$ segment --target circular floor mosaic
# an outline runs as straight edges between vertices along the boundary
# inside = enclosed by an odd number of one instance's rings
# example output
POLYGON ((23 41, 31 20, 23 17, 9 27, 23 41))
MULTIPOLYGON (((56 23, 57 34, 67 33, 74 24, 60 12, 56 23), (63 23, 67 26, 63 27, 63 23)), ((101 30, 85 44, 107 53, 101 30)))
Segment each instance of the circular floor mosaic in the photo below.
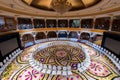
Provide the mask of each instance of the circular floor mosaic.
MULTIPOLYGON (((39 52, 34 56, 36 60, 41 61, 39 62, 46 63, 56 65, 60 65, 62 66, 67 65, 71 65, 73 69, 73 75, 69 77, 65 77, 61 75, 55 75, 43 74, 33 69, 29 64, 28 59, 29 55, 33 54, 34 50, 35 52, 35 47, 39 46, 43 46, 47 43, 50 43, 48 42, 44 43, 37 44, 35 45, 25 49, 17 58, 12 61, 4 71, 1 76, 1 80, 120 80, 120 73, 117 68, 112 61, 103 54, 102 53, 98 51, 93 48, 92 48, 85 44, 81 43, 74 42, 78 44, 79 44, 84 48, 85 48, 90 56, 91 60, 91 64, 90 64, 89 68, 82 73, 81 73, 77 70, 76 69, 76 65, 79 61, 80 62, 85 59, 84 54, 81 49, 76 48, 69 46, 64 45, 64 42, 63 45, 55 46, 53 46, 45 48, 39 52), (56 48, 57 47, 59 48, 56 48)), ((52 42, 54 42, 53 40, 52 42)))
POLYGON ((67 45, 55 45, 51 46, 39 51, 38 53, 34 55, 34 59, 35 59, 40 62, 44 64, 52 64, 58 66, 74 66, 78 63, 80 63, 84 61, 85 57, 85 55, 83 51, 79 48, 67 45))

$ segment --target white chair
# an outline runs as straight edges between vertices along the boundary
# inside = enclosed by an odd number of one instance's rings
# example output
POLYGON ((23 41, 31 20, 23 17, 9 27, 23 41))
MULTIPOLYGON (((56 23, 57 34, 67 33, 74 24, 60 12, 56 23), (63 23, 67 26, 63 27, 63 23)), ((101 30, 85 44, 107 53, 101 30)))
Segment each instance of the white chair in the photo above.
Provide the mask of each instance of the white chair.
POLYGON ((111 52, 107 53, 110 55, 111 55, 111 52))
POLYGON ((14 52, 12 52, 12 56, 14 56, 14 52))
POLYGON ((10 60, 12 57, 12 55, 10 53, 9 56, 10 60))
POLYGON ((119 58, 116 58, 116 61, 119 62, 119 58))
POLYGON ((80 66, 79 68, 77 68, 79 72, 83 72, 83 70, 80 66))
POLYGON ((46 72, 47 74, 51 74, 52 70, 52 66, 50 65, 48 65, 48 70, 46 72))
POLYGON ((5 65, 7 61, 6 60, 5 58, 3 61, 3 62, 5 65))
POLYGON ((42 73, 46 73, 47 69, 47 65, 45 64, 43 64, 43 69, 41 71, 42 73))
POLYGON ((81 65, 79 62, 77 65, 78 68, 82 66, 81 65))
POLYGON ((9 59, 9 57, 6 57, 6 61, 10 60, 9 59))
POLYGON ((34 66, 34 69, 40 72, 42 69, 42 65, 41 67, 39 62, 38 61, 36 66, 34 66))
POLYGON ((57 72, 56 67, 54 64, 53 68, 52 75, 56 75, 57 72))
POLYGON ((62 73, 61 68, 62 70, 61 66, 58 66, 57 69, 57 75, 61 75, 62 73))
POLYGON ((0 68, 4 67, 3 66, 3 62, 0 62, 0 68))
POLYGON ((111 54, 111 57, 114 57, 114 54, 111 54))
POLYGON ((116 59, 116 58, 115 54, 113 58, 116 59))
POLYGON ((67 66, 67 73, 69 76, 72 75, 71 66, 67 66))
POLYGON ((67 67, 63 67, 62 74, 63 76, 67 76, 67 67))

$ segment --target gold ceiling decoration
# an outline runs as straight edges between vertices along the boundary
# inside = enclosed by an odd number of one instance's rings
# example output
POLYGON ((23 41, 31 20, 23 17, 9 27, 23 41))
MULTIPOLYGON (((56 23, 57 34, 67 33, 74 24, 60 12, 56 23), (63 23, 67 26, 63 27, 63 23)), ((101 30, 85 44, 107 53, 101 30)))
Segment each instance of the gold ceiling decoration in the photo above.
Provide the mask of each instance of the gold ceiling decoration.
POLYGON ((69 11, 72 7, 72 4, 66 0, 52 0, 50 5, 51 5, 52 8, 57 12, 61 14, 62 14, 69 11))

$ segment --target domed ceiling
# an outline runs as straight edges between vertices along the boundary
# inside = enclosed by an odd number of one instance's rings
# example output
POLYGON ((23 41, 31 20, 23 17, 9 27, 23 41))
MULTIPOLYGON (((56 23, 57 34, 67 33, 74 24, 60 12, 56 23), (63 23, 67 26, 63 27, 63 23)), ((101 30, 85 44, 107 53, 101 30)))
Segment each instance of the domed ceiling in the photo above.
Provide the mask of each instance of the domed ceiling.
MULTIPOLYGON (((76 17, 74 18, 87 17, 92 17, 96 16, 95 17, 100 15, 101 16, 116 15, 120 15, 120 0, 67 0, 67 1, 71 3, 72 7, 68 12, 62 14, 62 15, 54 10, 52 6, 51 8, 51 1, 55 1, 53 0, 0 0, 0 15, 14 16, 29 17, 39 17, 46 18, 44 17, 57 18, 71 18, 76 17)), ((65 1, 65 0, 61 0, 64 1, 65 1)))
MULTIPOLYGON (((72 4, 72 9, 71 7, 70 11, 74 11, 88 8, 89 7, 93 6, 100 2, 102 0, 66 0, 72 4)), ((51 5, 52 0, 21 0, 24 2, 28 5, 42 10, 53 11, 54 11, 51 6, 50 3, 51 5)), ((61 1, 62 1, 63 0, 61 0, 61 1)))

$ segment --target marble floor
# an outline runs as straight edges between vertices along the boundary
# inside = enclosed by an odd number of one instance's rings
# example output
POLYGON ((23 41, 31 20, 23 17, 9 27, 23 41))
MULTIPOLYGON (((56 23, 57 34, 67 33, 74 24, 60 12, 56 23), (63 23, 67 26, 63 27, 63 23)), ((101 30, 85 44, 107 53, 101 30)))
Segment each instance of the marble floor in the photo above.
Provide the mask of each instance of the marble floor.
MULTIPOLYGON (((41 61, 42 62, 46 64, 59 65, 63 66, 68 65, 72 66, 72 71, 73 75, 71 76, 53 75, 48 74, 44 74, 33 69, 34 68, 30 66, 28 61, 28 57, 32 54, 35 49, 35 47, 42 46, 49 42, 44 42, 46 43, 40 43, 30 47, 24 49, 24 51, 15 58, 7 67, 4 71, 1 76, 2 80, 120 80, 120 72, 119 72, 117 67, 115 66, 113 62, 102 53, 87 45, 83 43, 77 42, 75 43, 79 44, 88 51, 89 56, 90 54, 91 63, 89 67, 84 72, 80 73, 76 68, 78 62, 80 62, 79 57, 74 54, 71 58, 67 60, 69 62, 65 62, 65 59, 67 58, 62 59, 62 58, 70 55, 69 52, 70 54, 69 50, 77 54, 78 53, 82 53, 81 49, 80 51, 74 48, 70 47, 69 47, 67 51, 63 49, 63 48, 59 50, 59 53, 56 49, 56 51, 52 50, 53 48, 54 47, 47 48, 41 52, 39 52, 40 57, 35 56, 36 59, 41 61), (61 53, 65 53, 63 54, 61 56, 61 53), (51 53, 51 52, 55 52, 56 53, 51 53), (55 54, 57 56, 55 57, 54 56, 55 54), (57 58, 56 57, 60 57, 59 59, 57 58), (50 55, 53 54, 54 54, 54 55, 50 55)), ((68 47, 66 46, 60 46, 66 48, 68 47)), ((81 57, 81 59, 85 59, 83 58, 81 57)), ((53 42, 55 41, 50 41, 53 42)), ((57 47, 56 45, 55 47, 57 47)), ((82 56, 84 56, 83 54, 82 56)))

